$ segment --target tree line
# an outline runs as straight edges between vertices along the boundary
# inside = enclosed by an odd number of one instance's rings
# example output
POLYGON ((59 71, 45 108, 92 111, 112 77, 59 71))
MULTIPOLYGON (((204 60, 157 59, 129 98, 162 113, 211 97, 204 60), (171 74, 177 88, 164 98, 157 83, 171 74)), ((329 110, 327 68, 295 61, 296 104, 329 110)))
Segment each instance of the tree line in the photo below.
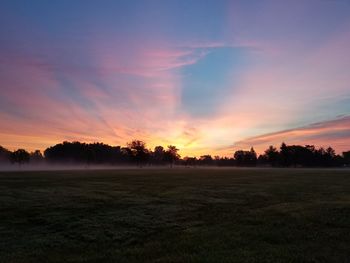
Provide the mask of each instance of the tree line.
POLYGON ((350 151, 344 152, 340 155, 336 154, 333 148, 317 148, 312 145, 301 146, 299 145, 287 145, 283 142, 278 150, 272 145, 262 154, 258 156, 254 149, 235 151, 231 157, 225 157, 206 155, 198 157, 186 157, 182 158, 179 154, 179 150, 175 145, 170 145, 165 148, 162 146, 157 146, 152 150, 147 148, 146 143, 140 140, 133 140, 124 147, 120 146, 112 146, 101 143, 64 142, 50 147, 45 150, 43 154, 38 150, 30 153, 23 149, 12 151, 0 146, 0 164, 12 163, 20 165, 28 163, 37 164, 69 164, 102 165, 122 165, 149 166, 167 165, 171 166, 175 165, 192 166, 237 166, 248 167, 261 166, 284 167, 335 167, 350 166, 350 151))

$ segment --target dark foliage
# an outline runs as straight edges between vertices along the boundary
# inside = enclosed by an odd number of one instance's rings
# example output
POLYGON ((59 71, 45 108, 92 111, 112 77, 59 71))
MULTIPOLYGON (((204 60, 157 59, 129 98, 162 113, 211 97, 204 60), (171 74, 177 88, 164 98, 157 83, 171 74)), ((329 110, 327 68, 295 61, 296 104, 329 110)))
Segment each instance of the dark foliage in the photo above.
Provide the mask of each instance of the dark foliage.
POLYGON ((258 156, 252 147, 249 151, 243 150, 239 150, 234 153, 232 158, 207 155, 203 155, 199 158, 193 157, 184 157, 182 160, 179 154, 179 150, 176 146, 170 145, 165 149, 163 146, 156 146, 153 151, 147 147, 145 142, 138 140, 132 140, 126 147, 116 146, 112 146, 101 143, 64 142, 48 148, 44 151, 44 157, 39 150, 29 153, 22 149, 12 152, 0 146, 0 165, 8 162, 22 164, 30 162, 34 164, 40 164, 45 162, 54 163, 71 164, 98 165, 102 164, 111 165, 136 165, 141 167, 147 165, 168 165, 173 166, 174 164, 186 166, 241 166, 246 167, 261 166, 284 167, 335 167, 350 166, 350 151, 343 152, 342 156, 336 154, 333 148, 329 147, 325 149, 321 147, 317 149, 315 146, 311 145, 302 146, 298 145, 289 145, 282 143, 279 150, 271 145, 262 155, 258 156))
POLYGON ((167 150, 166 150, 164 154, 164 158, 165 162, 169 163, 172 167, 174 163, 180 159, 180 154, 179 156, 178 151, 180 150, 175 147, 177 146, 169 145, 167 150))
POLYGON ((125 163, 131 161, 132 153, 130 149, 121 148, 120 146, 110 146, 106 144, 100 143, 95 143, 89 144, 77 142, 63 142, 62 144, 58 144, 49 148, 44 151, 45 158, 50 162, 67 163, 75 163, 98 164, 112 164, 125 163))
POLYGON ((24 163, 28 163, 30 159, 30 155, 26 150, 22 149, 19 149, 11 153, 10 158, 11 162, 14 163, 18 163, 20 165, 24 163))
POLYGON ((348 166, 350 166, 350 151, 346 151, 348 152, 343 152, 344 164, 348 166))
POLYGON ((281 146, 279 152, 272 146, 269 147, 262 156, 259 157, 260 164, 265 164, 273 166, 288 167, 330 167, 341 166, 345 165, 344 159, 342 156, 336 155, 334 149, 330 147, 326 149, 322 148, 317 149, 312 145, 301 146, 299 145, 292 145, 288 146, 283 142, 281 146))
POLYGON ((11 154, 11 152, 5 148, 1 146, 0 147, 0 163, 9 163, 11 154))
POLYGON ((128 142, 128 146, 131 151, 131 160, 140 166, 145 165, 148 160, 150 155, 148 150, 147 150, 145 142, 139 140, 135 140, 129 143, 128 142))
POLYGON ((235 152, 234 154, 234 158, 237 166, 256 166, 257 162, 257 155, 254 149, 252 147, 250 151, 246 151, 240 150, 235 152))
POLYGON ((44 157, 41 152, 40 150, 35 150, 35 151, 30 153, 30 162, 37 164, 43 163, 44 161, 44 157))

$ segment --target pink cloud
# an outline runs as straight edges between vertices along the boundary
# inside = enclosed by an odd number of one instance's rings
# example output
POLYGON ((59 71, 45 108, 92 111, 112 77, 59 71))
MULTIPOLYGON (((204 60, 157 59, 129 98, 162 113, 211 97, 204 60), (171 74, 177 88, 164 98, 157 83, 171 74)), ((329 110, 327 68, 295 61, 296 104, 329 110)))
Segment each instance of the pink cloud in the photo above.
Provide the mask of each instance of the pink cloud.
POLYGON ((42 59, 40 57, 16 56, 17 59, 2 57, 7 62, 6 69, 9 73, 2 80, 0 93, 3 100, 6 100, 8 105, 1 111, 0 138, 0 144, 13 149, 19 146, 32 150, 38 148, 43 149, 50 145, 66 140, 77 140, 89 142, 100 141, 112 144, 123 144, 132 139, 137 138, 151 141, 150 146, 160 143, 172 138, 176 138, 181 131, 180 116, 174 116, 180 97, 180 77, 177 71, 179 67, 194 63, 200 58, 191 52, 174 49, 159 48, 145 49, 144 47, 128 53, 132 57, 125 57, 121 50, 117 49, 111 50, 96 46, 94 55, 94 68, 90 68, 88 73, 84 68, 77 68, 68 61, 66 66, 62 61, 42 59), (136 75, 142 85, 115 74, 126 74, 136 75), (18 110, 19 115, 13 114, 14 110, 18 110))
POLYGON ((326 147, 331 146, 335 148, 338 153, 345 151, 350 149, 350 116, 346 116, 337 119, 316 123, 301 127, 261 135, 249 138, 236 142, 232 148, 234 149, 254 147, 260 152, 266 149, 270 145, 279 146, 283 142, 290 144, 299 144, 304 145, 309 144, 313 144, 320 147, 326 147))
MULTIPOLYGON (((235 8, 229 11, 226 41, 189 41, 185 43, 168 43, 154 39, 130 43, 125 39, 94 38, 78 47, 53 47, 43 44, 44 52, 49 58, 14 52, 0 55, 0 61, 6 71, 1 74, 0 98, 7 103, 1 107, 0 143, 11 148, 20 145, 29 149, 43 148, 63 140, 102 141, 112 144, 122 144, 134 138, 147 139, 150 147, 159 144, 177 144, 183 155, 199 155, 207 153, 230 155, 226 148, 234 141, 248 144, 254 142, 259 147, 273 141, 279 144, 284 137, 288 142, 322 143, 333 142, 338 151, 347 141, 348 124, 329 123, 324 127, 313 127, 285 130, 285 127, 293 127, 324 118, 325 114, 334 115, 340 112, 325 113, 323 99, 348 93, 349 74, 347 70, 350 66, 348 53, 350 42, 347 34, 339 33, 326 43, 319 43, 318 48, 307 49, 289 39, 275 39, 271 41, 253 38, 250 32, 262 29, 259 20, 267 20, 267 25, 272 22, 268 12, 260 12, 254 21, 248 21, 243 12, 235 8), (181 68, 195 64, 206 56, 212 49, 224 47, 248 48, 253 59, 250 68, 238 75, 232 73, 232 89, 222 101, 216 115, 206 118, 195 118, 177 110, 181 104, 182 76, 181 68), (242 30, 235 30, 240 25, 248 25, 242 30), (62 60, 60 54, 67 55, 62 60)), ((290 23, 295 21, 291 11, 281 20, 290 23)), ((303 12, 301 5, 297 4, 294 11, 303 12)), ((285 9, 283 3, 276 8, 285 9)))

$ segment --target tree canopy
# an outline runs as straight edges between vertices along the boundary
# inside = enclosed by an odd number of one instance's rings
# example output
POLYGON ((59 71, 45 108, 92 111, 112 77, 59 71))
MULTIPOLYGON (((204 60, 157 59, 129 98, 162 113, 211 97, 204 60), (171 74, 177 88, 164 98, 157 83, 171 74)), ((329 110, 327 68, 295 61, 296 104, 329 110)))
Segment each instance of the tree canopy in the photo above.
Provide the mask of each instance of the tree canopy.
POLYGON ((194 166, 200 165, 211 166, 245 166, 249 167, 254 166, 291 167, 331 167, 350 166, 350 151, 343 152, 342 155, 337 155, 332 147, 322 148, 324 147, 317 148, 312 145, 289 145, 282 143, 279 149, 271 145, 262 154, 258 156, 253 147, 249 150, 238 150, 233 153, 231 157, 225 157, 215 156, 214 158, 209 154, 202 155, 199 158, 187 156, 183 158, 179 155, 179 149, 173 145, 169 145, 165 148, 162 146, 156 146, 152 151, 143 140, 133 140, 125 146, 112 146, 102 143, 63 142, 50 147, 45 150, 43 155, 39 150, 29 153, 23 149, 19 149, 12 152, 0 146, 0 164, 9 163, 16 163, 20 165, 30 162, 36 164, 42 163, 83 164, 88 165, 92 164, 125 165, 136 165, 141 167, 147 165, 175 165, 194 166))

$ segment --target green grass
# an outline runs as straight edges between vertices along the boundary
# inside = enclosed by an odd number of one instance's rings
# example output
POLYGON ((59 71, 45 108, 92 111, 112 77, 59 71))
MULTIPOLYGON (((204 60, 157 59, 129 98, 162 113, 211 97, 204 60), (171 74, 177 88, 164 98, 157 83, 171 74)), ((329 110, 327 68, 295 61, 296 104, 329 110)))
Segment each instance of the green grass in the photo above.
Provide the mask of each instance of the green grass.
POLYGON ((101 171, 0 172, 0 262, 227 262, 350 262, 350 170, 273 169, 144 169, 101 171))

